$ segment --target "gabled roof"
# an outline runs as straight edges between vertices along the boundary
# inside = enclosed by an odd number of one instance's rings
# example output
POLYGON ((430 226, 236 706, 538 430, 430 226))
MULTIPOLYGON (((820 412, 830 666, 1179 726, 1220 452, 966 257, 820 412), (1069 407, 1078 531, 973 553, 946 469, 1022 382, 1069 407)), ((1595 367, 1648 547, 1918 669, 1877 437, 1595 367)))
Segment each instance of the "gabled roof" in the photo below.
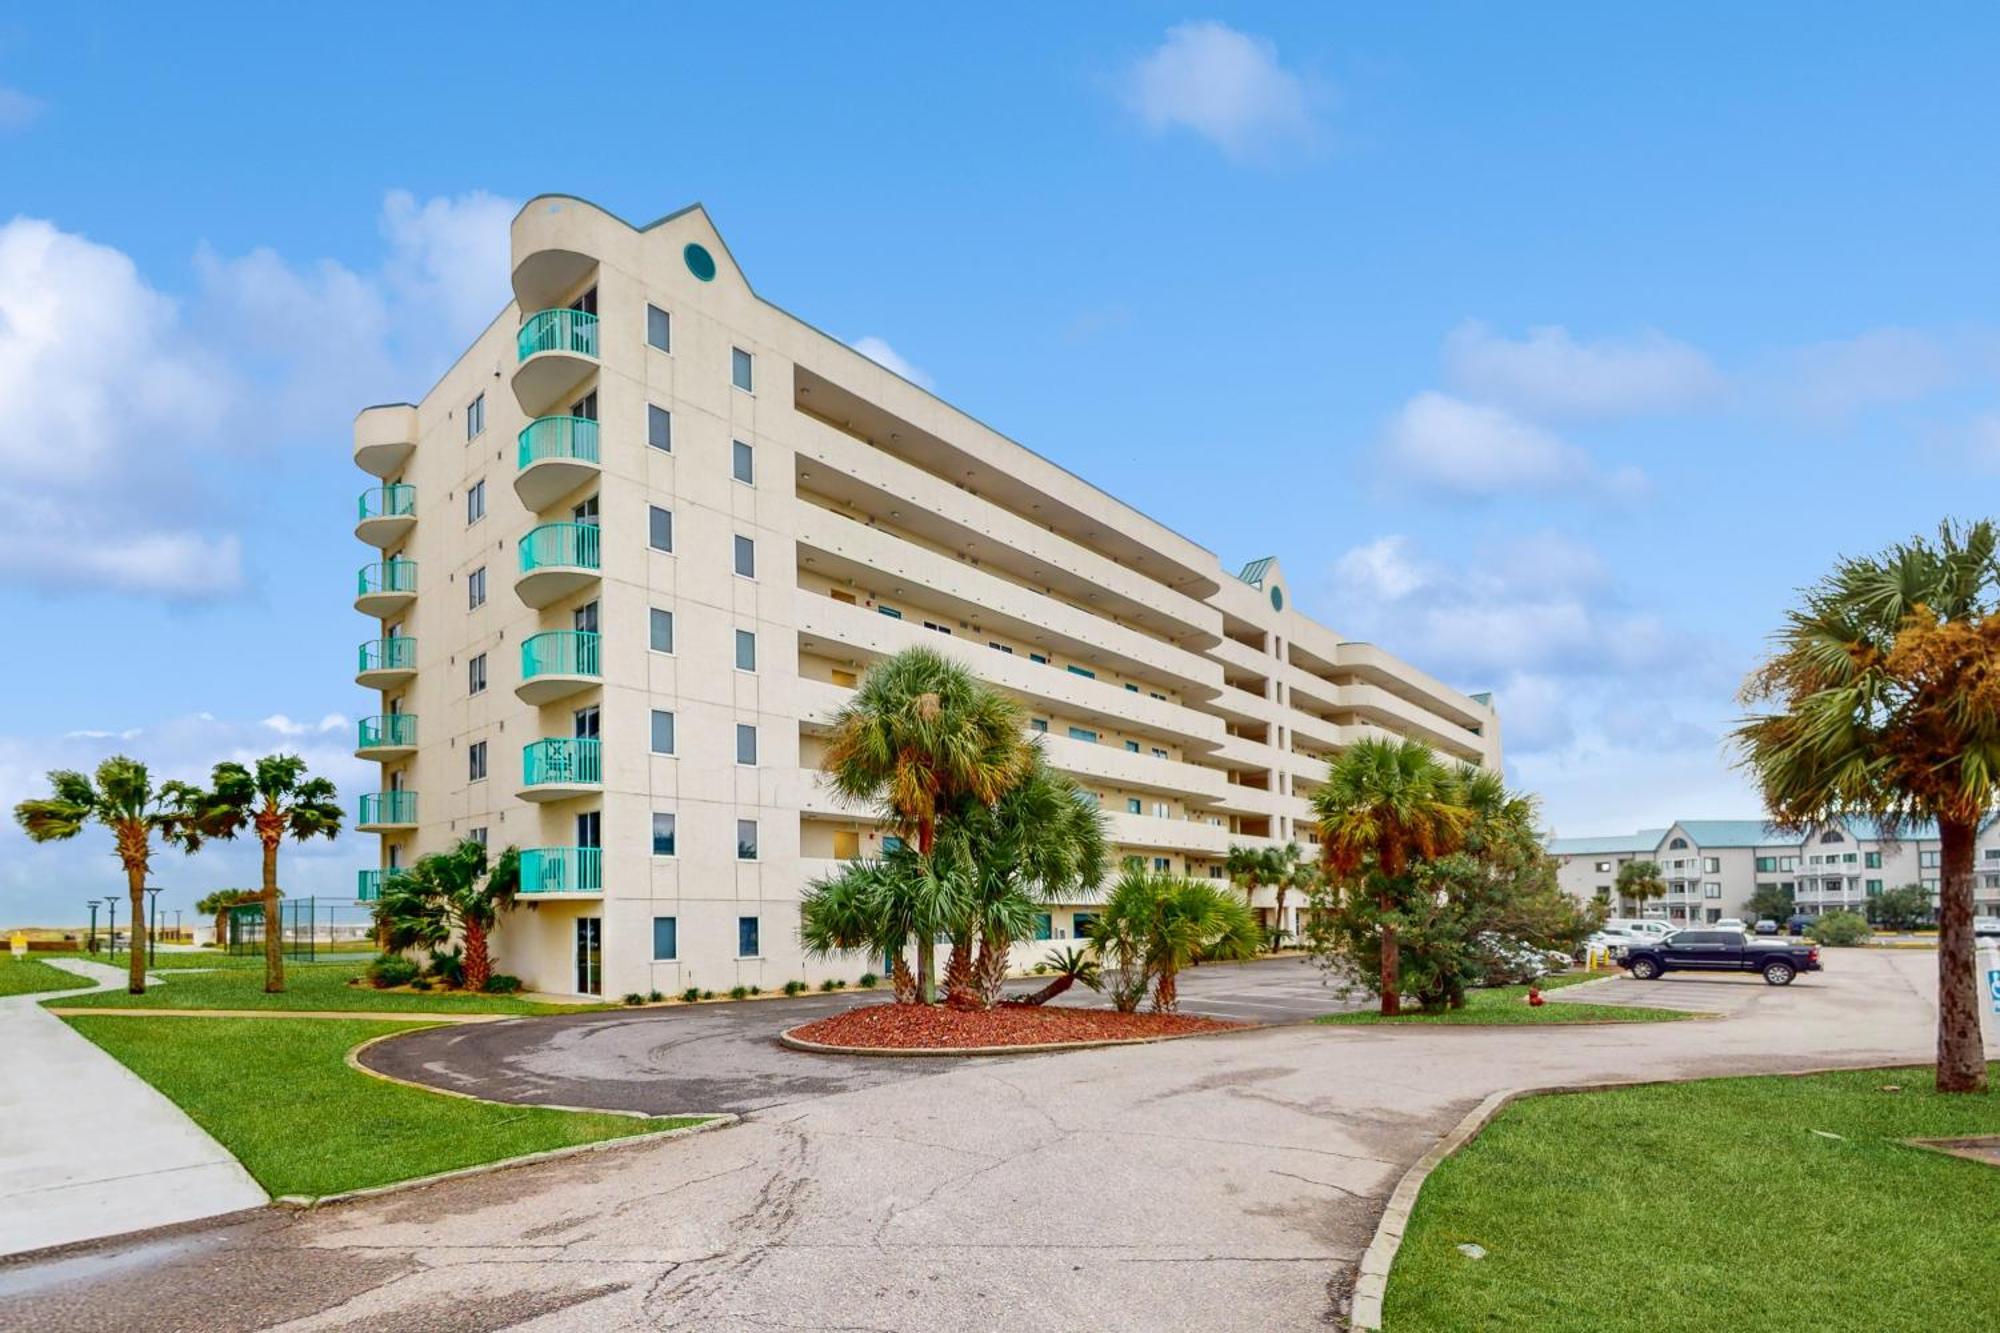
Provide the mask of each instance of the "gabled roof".
POLYGON ((1632 853, 1649 853, 1655 850, 1667 830, 1661 829, 1648 829, 1625 835, 1549 839, 1548 849, 1551 853, 1561 855, 1632 853))

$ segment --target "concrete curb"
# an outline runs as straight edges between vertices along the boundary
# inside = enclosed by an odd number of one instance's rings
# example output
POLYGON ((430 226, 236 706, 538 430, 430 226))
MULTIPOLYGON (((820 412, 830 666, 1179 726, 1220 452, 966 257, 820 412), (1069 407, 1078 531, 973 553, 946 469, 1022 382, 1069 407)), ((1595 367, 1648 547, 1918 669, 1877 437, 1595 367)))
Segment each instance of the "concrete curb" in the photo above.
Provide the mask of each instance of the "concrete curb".
POLYGON ((939 1048, 893 1048, 842 1046, 814 1042, 793 1036, 796 1029, 781 1032, 776 1040, 784 1046, 809 1053, 849 1056, 935 1058, 974 1058, 1069 1051, 1152 1044, 1195 1038, 1224 1036, 1259 1030, 1268 1024, 1240 1023, 1229 1028, 1142 1037, 1021 1045, 939 1048))
POLYGON ((533 1016, 495 1013, 461 1014, 369 1010, 343 1011, 260 1010, 90 1007, 76 1006, 60 1007, 44 1004, 45 1010, 60 1017, 81 1017, 96 1016, 255 1019, 259 1018, 280 1019, 382 1021, 410 1021, 444 1024, 486 1023, 533 1016))
POLYGON ((1701 1075, 1688 1078, 1619 1080, 1508 1089, 1490 1094, 1462 1118, 1444 1138, 1405 1172, 1393 1192, 1361 1261, 1353 1290, 1349 1327, 1352 1333, 1380 1333, 1388 1278, 1422 1187, 1436 1167, 1463 1147, 1512 1102, 1528 1097, 1563 1095, 1736 1078, 1775 1077, 1807 1077, 1824 1074, 1888 1070, 1926 1062, 1924 1056, 1914 1056, 1910 1061, 1833 1065, 1764 1073, 1701 1075))
MULTIPOLYGON (((733 1114, 719 1114, 699 1124, 540 1151, 397 1182, 321 1196, 285 1195, 272 1200, 273 1206, 290 1210, 308 1211, 322 1207, 391 1195, 445 1182, 533 1164, 618 1148, 685 1137, 737 1124, 739 1117, 733 1114)), ((596 1112, 600 1114, 638 1115, 634 1113, 596 1112)), ((668 1117, 642 1116, 647 1119, 668 1117)), ((517 1103, 495 1103, 512 1106, 517 1103)))
MULTIPOLYGON (((643 1120, 703 1117, 726 1117, 724 1112, 690 1111, 656 1114, 625 1109, 514 1101, 490 1098, 402 1078, 367 1066, 359 1060, 361 1053, 373 1046, 412 1033, 420 1028, 413 1026, 393 1032, 379 1034, 356 1045, 345 1054, 344 1061, 350 1069, 375 1079, 431 1094, 519 1109, 541 1109, 600 1115, 620 1116, 643 1120)), ((733 1124, 737 1117, 728 1114, 728 1121, 733 1124)))

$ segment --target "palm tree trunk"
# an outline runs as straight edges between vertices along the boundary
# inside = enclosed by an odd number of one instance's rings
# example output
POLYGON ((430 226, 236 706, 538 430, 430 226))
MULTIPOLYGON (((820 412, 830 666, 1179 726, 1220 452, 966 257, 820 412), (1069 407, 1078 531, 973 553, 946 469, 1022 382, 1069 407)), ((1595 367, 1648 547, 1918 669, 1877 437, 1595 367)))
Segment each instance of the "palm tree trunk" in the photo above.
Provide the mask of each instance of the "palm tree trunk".
POLYGON ((1155 1013, 1176 1013, 1178 1009, 1177 984, 1177 973, 1173 970, 1163 967, 1156 978, 1153 1001, 1153 1008, 1155 1013))
POLYGON ((282 920, 279 910, 279 894, 277 868, 280 833, 260 828, 259 832, 262 845, 262 895, 265 923, 264 939, 266 979, 264 989, 266 993, 282 993, 285 989, 282 931, 282 920))
POLYGON ((476 920, 466 919, 463 928, 464 947, 463 966, 463 986, 467 991, 482 992, 491 974, 491 965, 486 928, 476 920))
MULTIPOLYGON (((931 931, 919 931, 917 942, 917 979, 919 1002, 925 1004, 935 1003, 936 998, 935 971, 935 937, 931 931)), ((933 822, 927 820, 920 823, 918 830, 919 852, 927 863, 931 861, 935 834, 933 822)))
POLYGON ((1282 946, 1285 931, 1285 909, 1289 886, 1281 880, 1276 889, 1277 899, 1275 928, 1277 933, 1273 951, 1282 946))
POLYGON ((127 874, 131 911, 131 926, 128 938, 128 994, 143 995, 146 990, 145 962, 147 938, 145 916, 145 882, 148 866, 146 841, 150 834, 142 827, 137 829, 121 828, 118 834, 119 850, 127 874))
POLYGON ((1974 961, 1973 917, 1975 820, 1939 820, 1941 865, 1938 958, 1938 1017, 1936 1085, 1939 1092, 1983 1092, 1987 1084, 1974 961))
POLYGON ((912 1004, 916 1002, 917 986, 915 978, 907 962, 899 953, 893 960, 890 967, 893 993, 897 1004, 912 1004))
POLYGON ((221 908, 216 911, 213 943, 216 948, 226 951, 228 942, 227 937, 227 930, 230 913, 228 908, 221 908))
POLYGON ((974 971, 971 935, 963 934, 954 937, 948 959, 945 977, 946 1005, 959 1009, 981 1008, 974 993, 974 971))
POLYGON ((990 1009, 1001 999, 1009 962, 1009 942, 998 941, 990 935, 981 935, 979 955, 974 967, 973 980, 973 994, 979 1008, 990 1009))
MULTIPOLYGON (((1380 958, 1380 1015, 1393 1017, 1400 1014, 1400 969, 1396 926, 1385 919, 1381 927, 1380 958)), ((1385 916, 1394 909, 1390 899, 1385 893, 1380 900, 1380 906, 1385 916)))
POLYGON ((1070 973, 1064 972, 1059 974, 1037 991, 1023 999, 1021 1003, 1032 1006, 1041 1006, 1070 989, 1074 983, 1074 978, 1070 973))

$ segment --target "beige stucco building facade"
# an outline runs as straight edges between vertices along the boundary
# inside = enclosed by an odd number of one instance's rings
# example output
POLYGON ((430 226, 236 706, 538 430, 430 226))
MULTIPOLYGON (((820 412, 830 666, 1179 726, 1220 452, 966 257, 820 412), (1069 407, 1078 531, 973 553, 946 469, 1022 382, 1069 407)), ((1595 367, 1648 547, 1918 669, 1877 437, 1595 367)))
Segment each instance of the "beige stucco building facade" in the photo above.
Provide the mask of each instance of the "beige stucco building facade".
MULTIPOLYGON (((359 827, 381 835, 381 869, 362 872, 364 897, 386 871, 468 835, 524 849, 522 900, 494 941, 501 968, 548 992, 625 994, 855 976, 880 960, 802 961, 796 934, 798 896, 809 879, 881 846, 872 818, 828 793, 816 773, 827 723, 869 663, 919 643, 949 654, 1024 704, 1050 759, 1099 798, 1118 853, 1195 876, 1216 875, 1230 845, 1312 840, 1308 796, 1329 755, 1363 734, 1414 735, 1455 759, 1498 765, 1500 732, 1493 706, 1298 614, 1276 559, 1239 569, 757 296, 699 206, 637 228, 573 197, 535 198, 512 223, 513 300, 421 403, 368 407, 356 419, 355 461, 379 483, 362 495, 357 535, 380 553, 358 578, 356 608, 373 619, 356 680, 382 701, 361 727, 359 754, 382 762, 381 790, 363 798, 359 827)), ((1023 961, 1076 933, 1081 902, 1054 909, 1023 961)))

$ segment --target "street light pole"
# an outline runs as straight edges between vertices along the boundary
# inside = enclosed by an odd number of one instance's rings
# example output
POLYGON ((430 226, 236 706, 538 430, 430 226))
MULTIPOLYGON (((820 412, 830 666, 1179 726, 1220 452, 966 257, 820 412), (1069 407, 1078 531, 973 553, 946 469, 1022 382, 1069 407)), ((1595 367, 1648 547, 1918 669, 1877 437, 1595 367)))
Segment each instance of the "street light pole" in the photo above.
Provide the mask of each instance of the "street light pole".
POLYGON ((94 955, 97 950, 97 916, 100 905, 99 901, 92 899, 87 904, 90 914, 90 921, 88 938, 87 951, 94 955))
POLYGON ((151 968, 157 965, 157 946, 159 911, 158 903, 161 886, 146 886, 145 891, 150 897, 147 967, 151 968))
POLYGON ((107 908, 107 929, 109 937, 109 951, 115 960, 116 951, 116 932, 115 925, 117 905, 117 900, 115 896, 107 895, 105 901, 107 908))

